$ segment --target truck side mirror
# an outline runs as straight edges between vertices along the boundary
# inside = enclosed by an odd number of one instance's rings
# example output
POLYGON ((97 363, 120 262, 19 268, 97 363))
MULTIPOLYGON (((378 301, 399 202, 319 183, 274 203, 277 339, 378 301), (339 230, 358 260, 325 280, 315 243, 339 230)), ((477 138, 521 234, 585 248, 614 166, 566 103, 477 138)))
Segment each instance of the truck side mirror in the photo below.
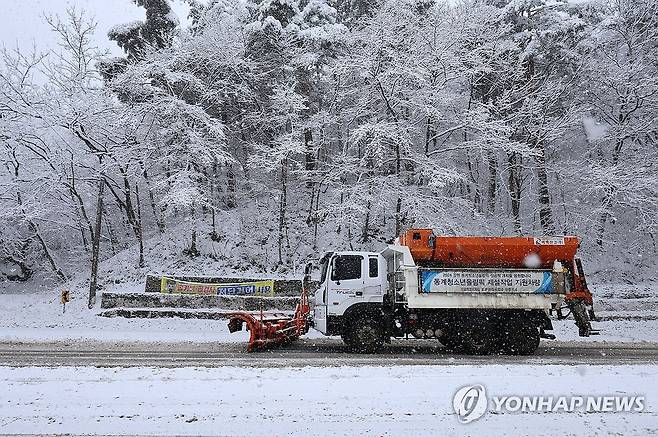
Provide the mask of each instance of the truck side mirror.
POLYGON ((338 278, 337 279, 335 274, 336 272, 336 267, 337 257, 333 257, 331 260, 331 280, 335 281, 337 285, 340 285, 340 281, 338 278))
POLYGON ((307 263, 304 270, 303 285, 304 287, 308 287, 308 283, 309 285, 311 281, 311 273, 313 265, 312 263, 307 263))

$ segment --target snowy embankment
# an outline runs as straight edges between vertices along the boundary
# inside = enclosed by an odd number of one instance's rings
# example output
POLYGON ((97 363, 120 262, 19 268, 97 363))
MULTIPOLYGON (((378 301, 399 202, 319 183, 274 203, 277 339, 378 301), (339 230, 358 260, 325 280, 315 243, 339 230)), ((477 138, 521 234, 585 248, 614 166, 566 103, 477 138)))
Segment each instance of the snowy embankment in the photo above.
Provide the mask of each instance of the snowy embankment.
POLYGON ((107 318, 98 316, 100 308, 89 310, 84 299, 75 298, 67 305, 66 312, 62 313, 62 307, 56 294, 36 293, 4 295, 4 299, 0 300, 0 341, 42 342, 53 341, 81 340, 117 341, 170 342, 245 342, 248 338, 248 333, 244 332, 230 334, 225 320, 183 319, 178 318, 144 319, 107 318))
POLYGON ((156 434, 246 436, 299 435, 325 436, 382 435, 563 435, 588 434, 648 435, 658 431, 658 387, 655 383, 658 373, 657 366, 561 366, 442 366, 357 367, 259 369, 230 367, 211 369, 190 368, 174 369, 150 368, 0 368, 0 433, 75 433, 156 434), (496 412, 491 397, 503 395, 524 396, 644 396, 645 404, 642 412, 585 412, 581 410, 545 412, 496 412), (453 409, 453 394, 462 386, 482 383, 490 400, 485 416, 469 424, 460 423, 453 409))
MULTIPOLYGON (((29 294, 4 294, 0 300, 0 342, 38 342, 61 341, 148 342, 164 342, 169 343, 192 342, 198 343, 215 342, 230 342, 247 343, 249 333, 245 331, 229 333, 226 320, 163 318, 148 319, 140 318, 129 319, 120 317, 110 318, 97 316, 101 311, 97 304, 94 310, 89 310, 84 299, 75 298, 67 304, 64 314, 57 294, 40 292, 29 294)), ((311 331, 308 336, 321 336, 315 331, 311 331)), ((141 285, 135 283, 135 289, 141 285)))
MULTIPOLYGON (((247 332, 229 334, 225 320, 181 319, 131 319, 98 317, 100 309, 88 310, 81 293, 73 295, 73 299, 67 306, 67 311, 63 314, 57 291, 32 293, 4 294, 0 302, 0 341, 13 341, 32 342, 78 340, 168 342, 244 342, 247 338, 247 332)), ((610 341, 629 342, 658 342, 658 289, 649 285, 603 284, 595 287, 595 307, 601 320, 593 325, 602 331, 600 335, 587 338, 579 338, 572 320, 554 321, 555 333, 559 340, 574 340, 590 342, 610 341)), ((138 291, 143 288, 143 284, 120 285, 124 291, 138 291)), ((320 336, 318 332, 312 331, 309 335, 320 336)))

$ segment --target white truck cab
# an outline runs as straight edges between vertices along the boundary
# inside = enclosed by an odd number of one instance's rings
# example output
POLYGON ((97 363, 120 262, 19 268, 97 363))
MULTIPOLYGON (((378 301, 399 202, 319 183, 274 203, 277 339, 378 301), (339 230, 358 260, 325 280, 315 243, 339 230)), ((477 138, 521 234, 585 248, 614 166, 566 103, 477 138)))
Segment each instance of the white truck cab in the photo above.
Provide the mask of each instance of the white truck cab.
POLYGON ((383 298, 387 291, 387 262, 380 253, 370 252, 351 252, 329 252, 324 254, 320 260, 321 274, 319 287, 315 293, 313 303, 315 328, 326 335, 341 334, 336 331, 337 326, 334 322, 343 317, 349 309, 361 304, 375 304, 378 308, 382 304, 383 298))

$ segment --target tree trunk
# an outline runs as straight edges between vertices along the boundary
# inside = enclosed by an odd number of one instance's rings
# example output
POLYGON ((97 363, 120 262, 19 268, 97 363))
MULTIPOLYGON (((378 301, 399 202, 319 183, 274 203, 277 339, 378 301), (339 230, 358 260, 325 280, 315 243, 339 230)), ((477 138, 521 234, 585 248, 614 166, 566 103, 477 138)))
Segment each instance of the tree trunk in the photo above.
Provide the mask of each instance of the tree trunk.
POLYGON ((37 225, 31 220, 27 220, 28 224, 30 228, 34 233, 41 246, 44 253, 53 271, 60 280, 65 281, 68 279, 67 277, 56 264, 46 244, 41 235, 37 225))
POLYGON ((200 255, 197 245, 197 226, 196 211, 196 207, 192 206, 190 210, 191 211, 190 215, 192 220, 191 241, 190 247, 183 250, 183 253, 193 258, 200 255))
POLYGON ((429 153, 430 145, 430 143, 432 139, 433 133, 432 135, 433 129, 432 121, 431 117, 427 117, 426 122, 425 142, 424 146, 424 150, 426 155, 429 153))
POLYGON ((314 229, 313 248, 316 249, 317 247, 318 225, 319 226, 320 219, 318 211, 319 207, 320 189, 318 186, 315 203, 315 208, 313 217, 314 229))
POLYGON ((496 200, 497 190, 497 182, 498 174, 497 176, 498 163, 494 151, 487 151, 487 161, 489 173, 488 190, 488 214, 493 215, 495 211, 496 200))
MULTIPOLYGON (((81 216, 84 221, 89 232, 90 237, 93 241, 93 230, 92 225, 89 219, 82 197, 78 191, 76 187, 76 183, 75 172, 73 162, 71 162, 70 167, 71 173, 70 182, 66 182, 65 184, 68 188, 73 201, 78 204, 78 218, 81 216)), ((81 228, 82 236, 85 248, 85 251, 88 251, 87 244, 87 239, 84 232, 84 229, 81 228)))
POLYGON ((226 202, 227 208, 231 209, 235 208, 237 204, 236 199, 236 178, 234 169, 232 164, 229 163, 227 166, 227 191, 226 202))
POLYGON ((96 297, 98 274, 100 244, 103 206, 103 194, 105 183, 104 179, 102 177, 99 181, 99 187, 96 211, 96 217, 94 237, 92 243, 92 257, 90 283, 88 302, 88 308, 92 309, 96 302, 96 297))
POLYGON ((215 208, 211 206, 211 217, 212 223, 211 240, 216 242, 220 240, 219 235, 217 231, 216 224, 216 212, 215 208))
MULTIPOLYGON (((478 213, 482 213, 482 202, 480 190, 479 181, 478 162, 476 161, 473 165, 471 158, 471 154, 467 152, 466 156, 469 173, 474 192, 473 197, 473 202, 475 209, 478 213)), ((470 183, 467 187, 470 196, 470 183)))
POLYGON ((509 190, 511 203, 512 215, 515 231, 518 235, 522 233, 522 228, 520 215, 521 199, 522 186, 521 181, 521 170, 519 160, 519 156, 515 153, 510 153, 508 156, 509 170, 509 190))
POLYGON ((287 158, 282 161, 281 174, 281 190, 280 201, 278 235, 278 264, 283 265, 283 247, 286 236, 286 227, 287 225, 286 220, 287 198, 287 158))
POLYGON ((197 234, 196 225, 194 225, 194 226, 191 233, 191 243, 189 251, 189 254, 193 257, 198 256, 199 252, 197 246, 197 234))
POLYGON ((35 222, 28 218, 23 207, 23 203, 20 191, 17 191, 17 203, 20 207, 30 229, 35 235, 41 246, 45 256, 50 265, 52 270, 60 280, 65 281, 68 279, 64 273, 58 268, 44 240, 41 235, 38 227, 35 222))
MULTIPOLYGON (((130 182, 128 178, 127 168, 120 168, 119 169, 122 174, 123 183, 122 198, 107 181, 105 182, 119 206, 125 213, 125 217, 140 247, 140 257, 139 261, 140 267, 144 264, 143 255, 143 240, 141 224, 141 219, 138 220, 138 213, 133 205, 132 196, 132 190, 130 182)), ((139 204, 139 199, 136 200, 139 204)))
MULTIPOLYGON (((599 220, 599 224, 597 228, 597 237, 596 242, 601 248, 603 245, 605 230, 605 226, 610 216, 609 208, 611 207, 614 197, 616 193, 616 189, 612 186, 606 187, 604 197, 602 201, 602 205, 603 211, 599 220)), ((612 161, 613 167, 617 167, 624 144, 624 139, 617 139, 612 156, 612 161)))
POLYGON ((313 218, 314 211, 318 209, 316 207, 314 210, 315 198, 315 189, 311 187, 310 198, 310 203, 306 220, 307 225, 310 226, 312 225, 314 221, 314 216, 313 218))
POLYGON ((148 174, 145 169, 143 174, 147 185, 150 204, 154 218, 156 222, 158 229, 161 234, 165 232, 165 223, 161 213, 157 207, 153 190, 151 186, 148 174))
POLYGON ((313 134, 311 128, 305 128, 304 133, 305 155, 305 169, 307 173, 306 178, 306 188, 312 188, 314 184, 313 182, 313 178, 311 173, 316 169, 316 153, 314 149, 313 138, 313 134))
POLYGON ((364 220, 364 226, 363 224, 361 239, 362 243, 366 243, 368 241, 369 237, 370 230, 369 228, 370 224, 371 202, 370 200, 367 201, 366 210, 366 214, 364 220))
POLYGON ((144 260, 144 253, 143 232, 141 212, 141 202, 140 200, 138 184, 135 182, 135 186, 137 209, 137 214, 135 226, 135 230, 138 241, 139 247, 139 267, 143 268, 145 263, 144 260))
MULTIPOLYGON (((395 220, 395 234, 397 237, 400 233, 401 227, 401 212, 402 200, 398 193, 398 196, 396 201, 395 220)), ((399 185, 402 183, 401 178, 401 150, 400 145, 396 143, 395 147, 396 161, 396 166, 395 173, 397 177, 399 185)))
POLYGON ((605 190, 604 198, 602 204, 603 211, 601 214, 597 228, 596 242, 598 246, 603 247, 604 242, 605 230, 605 226, 607 222, 610 217, 609 209, 612 204, 612 200, 614 197, 615 191, 614 187, 608 186, 605 190))
POLYGON ((539 212, 542 229, 546 234, 553 234, 555 231, 555 227, 552 212, 550 198, 550 194, 548 182, 548 177, 546 167, 546 151, 542 143, 540 146, 540 156, 537 157, 538 165, 539 195, 540 208, 539 212))
POLYGON ((85 224, 89 232, 91 240, 93 237, 93 230, 92 226, 85 209, 84 204, 81 197, 73 185, 69 186, 69 191, 73 202, 77 204, 79 208, 76 208, 83 244, 86 252, 88 252, 88 241, 85 232, 84 226, 85 224))
MULTIPOLYGON (((79 209, 76 209, 77 215, 76 213, 78 225, 80 231, 81 237, 81 241, 82 241, 85 252, 89 252, 89 246, 83 223, 82 217, 81 217, 79 209)), ((72 193, 71 194, 71 199, 73 203, 77 203, 76 202, 72 193)), ((91 234, 92 239, 93 238, 93 234, 91 234)))
POLYGON ((398 197, 397 200, 396 204, 395 219, 395 236, 399 236, 401 232, 402 222, 401 213, 402 205, 402 201, 401 197, 398 197))
POLYGON ((109 213, 108 215, 107 205, 103 203, 103 218, 109 239, 112 253, 114 255, 116 255, 119 243, 113 228, 112 225, 111 220, 108 219, 109 213))

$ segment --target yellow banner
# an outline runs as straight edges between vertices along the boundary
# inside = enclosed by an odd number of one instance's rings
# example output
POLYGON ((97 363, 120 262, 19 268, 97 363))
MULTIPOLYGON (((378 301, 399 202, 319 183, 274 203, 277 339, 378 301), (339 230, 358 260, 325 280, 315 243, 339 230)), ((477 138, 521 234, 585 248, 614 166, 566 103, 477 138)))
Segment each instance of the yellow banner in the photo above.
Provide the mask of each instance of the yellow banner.
POLYGON ((161 277, 161 283, 160 292, 168 294, 207 295, 235 295, 258 296, 274 296, 274 280, 267 280, 251 282, 233 283, 201 283, 182 281, 165 277, 161 277))

